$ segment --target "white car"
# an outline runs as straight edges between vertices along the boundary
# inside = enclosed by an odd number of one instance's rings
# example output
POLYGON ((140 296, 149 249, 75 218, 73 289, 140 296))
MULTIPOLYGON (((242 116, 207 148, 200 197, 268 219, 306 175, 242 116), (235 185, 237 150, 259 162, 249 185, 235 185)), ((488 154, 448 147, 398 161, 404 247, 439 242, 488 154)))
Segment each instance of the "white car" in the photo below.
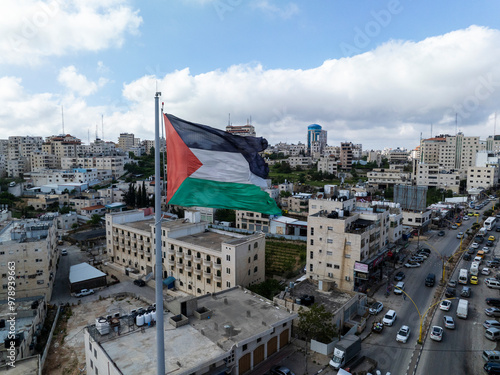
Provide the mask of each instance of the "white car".
POLYGON ((474 249, 475 249, 479 248, 479 244, 477 242, 473 242, 470 247, 474 249))
POLYGON ((445 328, 451 329, 455 329, 455 325, 453 317, 447 315, 443 317, 443 321, 444 321, 445 328))
POLYGON ((397 315, 395 311, 393 310, 389 310, 384 317, 382 321, 384 325, 391 326, 393 325, 397 317, 397 315))
POLYGON ((81 297, 89 295, 94 294, 94 293, 93 289, 82 289, 80 292, 76 293, 75 292, 75 297, 81 297))
POLYGON ((431 331, 430 338, 433 340, 438 341, 442 341, 443 335, 443 328, 439 326, 433 326, 431 331))
POLYGON ((481 274, 486 275, 490 275, 491 271, 489 268, 486 267, 481 270, 481 274))
POLYGON ((383 309, 383 303, 379 302, 374 302, 369 308, 369 313, 373 315, 375 315, 382 311, 383 309))
POLYGON ((462 220, 464 221, 468 221, 470 219, 469 216, 464 216, 462 220))
POLYGON ((482 250, 485 254, 488 254, 490 252, 490 248, 488 247, 483 247, 482 250))
POLYGON ((476 256, 473 260, 473 262, 476 262, 480 265, 482 262, 482 257, 480 256, 476 256))
POLYGON ((461 238, 465 235, 464 234, 463 232, 458 232, 456 238, 459 239, 463 239, 461 238))
POLYGON ((409 337, 410 333, 410 329, 408 326, 404 325, 400 328, 400 329, 397 334, 396 341, 399 342, 406 343, 409 337))
POLYGON ((449 300, 444 300, 440 303, 439 308, 444 311, 449 311, 452 305, 452 302, 449 300))
POLYGON ((407 268, 414 268, 419 267, 422 265, 419 263, 411 263, 409 262, 404 265, 407 268))
POLYGON ((66 249, 62 249, 61 251, 61 255, 64 256, 68 255, 68 251, 66 249))

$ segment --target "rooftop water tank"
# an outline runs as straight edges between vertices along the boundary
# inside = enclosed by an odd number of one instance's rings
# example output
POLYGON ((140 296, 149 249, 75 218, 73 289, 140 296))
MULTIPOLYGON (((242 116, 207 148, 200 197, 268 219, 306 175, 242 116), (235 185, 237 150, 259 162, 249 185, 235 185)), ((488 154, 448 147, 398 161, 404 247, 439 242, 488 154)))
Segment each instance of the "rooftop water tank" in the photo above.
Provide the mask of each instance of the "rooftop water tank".
POLYGON ((145 321, 144 315, 140 314, 142 315, 137 315, 136 320, 136 325, 140 327, 144 325, 145 321))
POLYGON ((151 317, 151 313, 146 313, 144 316, 144 323, 148 325, 149 325, 149 322, 150 324, 152 318, 151 317))
POLYGON ((96 318, 96 323, 95 325, 98 332, 102 335, 108 334, 110 331, 110 326, 108 320, 102 317, 98 317, 100 318, 96 318))
POLYGON ((154 309, 151 313, 151 317, 152 321, 156 321, 156 312, 154 309))

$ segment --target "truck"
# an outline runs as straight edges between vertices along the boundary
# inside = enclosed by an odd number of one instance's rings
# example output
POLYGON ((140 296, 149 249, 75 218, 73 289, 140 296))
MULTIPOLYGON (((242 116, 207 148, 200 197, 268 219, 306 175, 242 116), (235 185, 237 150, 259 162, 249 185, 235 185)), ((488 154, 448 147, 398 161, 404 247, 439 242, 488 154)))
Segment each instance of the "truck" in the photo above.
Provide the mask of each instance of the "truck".
POLYGON ((470 274, 476 276, 478 275, 479 271, 479 263, 477 262, 472 262, 470 269, 470 274))
POLYGON ((468 282, 468 273, 467 269, 460 269, 458 280, 459 283, 462 284, 467 284, 468 282))
POLYGON ((459 302, 457 308, 456 314, 458 318, 467 319, 468 313, 468 301, 464 299, 459 299, 459 302))
POLYGON ((329 363, 329 365, 336 369, 343 367, 356 357, 360 353, 361 349, 361 337, 354 335, 348 335, 343 337, 340 341, 335 344, 333 356, 329 363))

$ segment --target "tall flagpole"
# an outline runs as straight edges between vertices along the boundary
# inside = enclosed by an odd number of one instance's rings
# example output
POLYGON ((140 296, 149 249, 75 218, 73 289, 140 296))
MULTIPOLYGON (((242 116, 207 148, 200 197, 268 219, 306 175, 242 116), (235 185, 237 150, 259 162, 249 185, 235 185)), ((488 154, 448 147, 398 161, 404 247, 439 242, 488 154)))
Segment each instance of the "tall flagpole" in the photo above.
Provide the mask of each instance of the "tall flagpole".
POLYGON ((162 92, 156 92, 155 99, 155 249, 156 253, 155 262, 155 284, 157 337, 157 375, 165 375, 165 360, 164 337, 163 294, 163 275, 162 258, 161 235, 161 194, 160 151, 159 122, 159 97, 162 92))

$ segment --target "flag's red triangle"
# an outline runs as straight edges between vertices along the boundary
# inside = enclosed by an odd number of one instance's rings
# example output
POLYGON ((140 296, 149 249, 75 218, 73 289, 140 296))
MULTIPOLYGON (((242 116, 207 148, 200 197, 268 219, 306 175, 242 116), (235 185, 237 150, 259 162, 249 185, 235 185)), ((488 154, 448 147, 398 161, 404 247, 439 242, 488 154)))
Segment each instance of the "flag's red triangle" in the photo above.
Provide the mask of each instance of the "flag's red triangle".
POLYGON ((164 115, 166 133, 167 155, 167 202, 171 199, 183 181, 187 178, 203 165, 203 164, 193 153, 180 137, 176 130, 174 128, 166 115, 164 115))

